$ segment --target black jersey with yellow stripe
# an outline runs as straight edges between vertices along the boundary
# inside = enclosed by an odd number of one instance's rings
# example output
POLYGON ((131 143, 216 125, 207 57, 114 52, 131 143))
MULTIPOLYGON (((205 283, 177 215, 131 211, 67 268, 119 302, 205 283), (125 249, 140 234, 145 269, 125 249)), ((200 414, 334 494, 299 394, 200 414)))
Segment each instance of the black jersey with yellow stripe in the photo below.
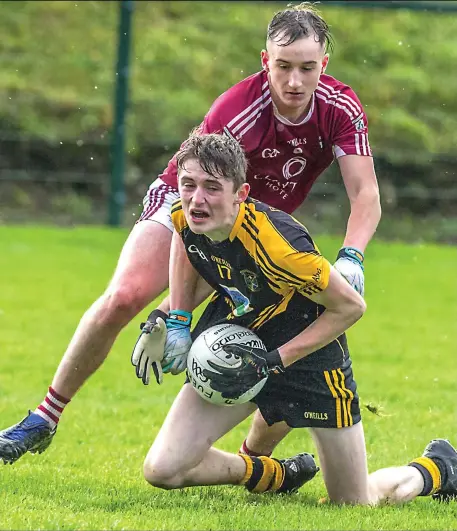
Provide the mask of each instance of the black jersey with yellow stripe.
POLYGON ((290 215, 255 200, 249 199, 240 205, 239 213, 228 239, 216 243, 206 236, 193 233, 187 224, 180 199, 174 203, 171 210, 171 216, 175 229, 181 234, 189 260, 201 276, 221 295, 230 298, 234 318, 243 316, 243 325, 255 330, 274 317, 284 312, 305 311, 316 318, 322 309, 307 297, 326 288, 329 280, 330 264, 321 254, 305 227, 290 215))

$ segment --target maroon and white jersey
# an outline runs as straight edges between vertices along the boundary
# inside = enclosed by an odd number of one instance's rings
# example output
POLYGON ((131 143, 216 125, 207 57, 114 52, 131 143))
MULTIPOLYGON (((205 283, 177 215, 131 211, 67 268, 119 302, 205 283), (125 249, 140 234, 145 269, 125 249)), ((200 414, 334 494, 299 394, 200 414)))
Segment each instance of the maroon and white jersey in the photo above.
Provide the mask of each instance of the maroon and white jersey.
MULTIPOLYGON (((366 156, 372 155, 368 140, 367 119, 359 99, 350 87, 328 75, 321 75, 318 87, 313 95, 309 112, 300 123, 294 124, 278 114, 272 101, 266 71, 261 71, 243 80, 226 91, 215 101, 201 125, 202 133, 224 133, 237 139, 244 147, 248 160, 248 181, 251 187, 250 196, 290 214, 303 202, 317 177, 330 165, 335 157, 352 154, 366 156)), ((177 169, 174 157, 160 177, 167 185, 177 188, 177 169)))

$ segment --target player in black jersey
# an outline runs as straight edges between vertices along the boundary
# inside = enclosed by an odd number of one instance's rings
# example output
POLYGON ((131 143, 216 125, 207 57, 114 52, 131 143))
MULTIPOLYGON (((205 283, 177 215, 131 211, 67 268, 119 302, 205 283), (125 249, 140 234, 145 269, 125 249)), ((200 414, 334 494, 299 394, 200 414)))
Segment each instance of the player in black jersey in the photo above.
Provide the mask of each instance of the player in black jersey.
POLYGON ((173 349, 191 339, 190 324, 197 285, 202 279, 216 291, 195 329, 194 336, 222 319, 250 328, 264 341, 268 351, 233 344, 223 347, 227 352, 241 356, 249 370, 227 369, 209 374, 212 387, 229 397, 238 397, 267 374, 267 383, 252 402, 226 407, 208 403, 187 383, 183 386, 146 458, 144 470, 146 479, 153 485, 169 489, 195 485, 244 484, 253 492, 276 491, 287 481, 287 491, 294 490, 316 472, 309 460, 309 471, 299 456, 283 463, 264 457, 230 454, 214 449, 212 444, 258 408, 270 425, 282 420, 295 427, 310 427, 319 455, 330 500, 337 502, 376 504, 383 500, 406 502, 419 495, 452 495, 456 493, 457 453, 447 440, 437 438, 428 445, 423 456, 402 467, 383 469, 368 476, 364 437, 355 385, 344 332, 363 315, 365 304, 363 299, 322 256, 305 228, 292 217, 268 206, 248 199, 249 186, 245 181, 246 159, 238 143, 227 137, 212 134, 191 136, 178 153, 180 200, 171 208, 174 228, 170 269, 170 313, 165 348, 165 363, 182 363, 186 356, 173 349), (300 483, 287 479, 287 470, 302 472, 300 483))

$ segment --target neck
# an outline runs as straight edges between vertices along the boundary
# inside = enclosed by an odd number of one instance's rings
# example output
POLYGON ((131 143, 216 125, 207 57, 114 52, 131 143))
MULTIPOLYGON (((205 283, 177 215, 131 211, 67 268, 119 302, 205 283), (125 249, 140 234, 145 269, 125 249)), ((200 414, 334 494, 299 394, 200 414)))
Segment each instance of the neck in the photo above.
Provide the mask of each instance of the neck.
POLYGON ((296 109, 292 109, 286 106, 282 105, 280 101, 276 102, 274 98, 272 99, 276 107, 277 111, 280 115, 288 120, 293 123, 298 123, 302 121, 308 113, 311 105, 311 97, 305 105, 296 109))
POLYGON ((279 114, 291 122, 296 123, 301 121, 306 115, 309 111, 311 105, 312 97, 310 97, 304 105, 297 108, 291 108, 283 104, 270 85, 271 98, 279 114))

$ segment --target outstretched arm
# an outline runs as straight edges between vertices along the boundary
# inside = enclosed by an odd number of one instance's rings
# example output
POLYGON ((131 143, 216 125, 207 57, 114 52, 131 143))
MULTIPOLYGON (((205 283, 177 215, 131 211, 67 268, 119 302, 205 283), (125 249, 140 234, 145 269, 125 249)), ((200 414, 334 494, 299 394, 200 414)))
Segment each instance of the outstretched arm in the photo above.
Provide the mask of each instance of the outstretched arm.
POLYGON ((347 155, 337 159, 350 203, 351 211, 348 221, 346 235, 342 246, 356 248, 363 252, 374 234, 381 218, 381 211, 379 190, 372 157, 356 155, 347 155))
POLYGON ((179 233, 175 231, 173 235, 170 254, 169 282, 170 290, 170 308, 169 315, 166 321, 167 333, 162 364, 163 372, 167 373, 178 374, 186 369, 187 356, 192 344, 190 328, 192 321, 192 313, 198 280, 200 276, 188 259, 185 246, 179 233))
POLYGON ((372 158, 367 156, 347 155, 338 159, 351 207, 351 212, 348 220, 346 234, 343 245, 338 254, 335 267, 338 271, 351 285, 358 293, 364 296, 364 252, 367 245, 376 230, 381 214, 379 191, 372 158))

